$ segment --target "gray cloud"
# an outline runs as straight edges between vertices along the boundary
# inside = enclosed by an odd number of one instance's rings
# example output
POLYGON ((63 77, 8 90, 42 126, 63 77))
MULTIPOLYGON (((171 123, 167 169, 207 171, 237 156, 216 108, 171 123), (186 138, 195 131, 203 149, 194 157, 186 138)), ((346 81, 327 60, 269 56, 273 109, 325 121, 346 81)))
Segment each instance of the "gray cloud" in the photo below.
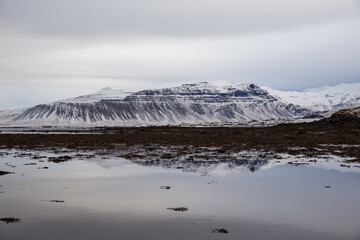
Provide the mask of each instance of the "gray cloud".
POLYGON ((53 1, 43 0, 0 0, 0 108, 25 106, 88 93, 107 86, 131 90, 156 87, 172 86, 187 82, 224 79, 236 82, 251 82, 280 89, 298 89, 348 82, 360 81, 360 31, 359 1, 345 0, 305 0, 301 1, 275 0, 270 1, 250 0, 243 1, 187 0, 134 0, 108 1, 92 0, 53 1), (16 91, 16 87, 26 87, 29 91, 16 91))
POLYGON ((299 1, 277 0, 268 1, 260 0, 205 0, 120 0, 67 0, 59 1, 37 0, 3 0, 1 7, 0 24, 2 30, 14 33, 43 34, 51 37, 56 36, 79 37, 101 37, 134 35, 136 36, 149 35, 186 36, 195 37, 193 36, 239 34, 260 31, 274 31, 288 29, 329 21, 358 16, 359 8, 356 0, 305 0, 299 1))

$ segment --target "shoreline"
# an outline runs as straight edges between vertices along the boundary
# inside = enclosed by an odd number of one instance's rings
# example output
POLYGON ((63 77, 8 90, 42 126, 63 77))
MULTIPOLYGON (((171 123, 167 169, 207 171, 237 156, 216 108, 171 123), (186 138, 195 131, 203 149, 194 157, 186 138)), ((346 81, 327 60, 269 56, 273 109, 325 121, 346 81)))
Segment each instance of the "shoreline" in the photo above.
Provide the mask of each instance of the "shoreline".
POLYGON ((71 130, 67 131, 63 130, 55 131, 48 129, 38 132, 43 134, 33 134, 32 130, 27 133, 0 133, 0 149, 35 149, 39 150, 43 149, 62 148, 73 150, 92 150, 101 149, 121 152, 132 147, 140 146, 149 154, 158 148, 176 147, 178 153, 171 157, 175 157, 193 151, 197 152, 210 150, 222 154, 229 154, 244 151, 251 151, 255 150, 264 152, 283 153, 293 155, 302 155, 308 157, 314 157, 329 154, 344 157, 354 158, 355 163, 360 161, 360 122, 343 122, 335 123, 323 121, 316 122, 289 124, 283 124, 270 127, 249 127, 245 128, 233 127, 171 127, 167 126, 159 127, 124 127, 99 129, 71 130))

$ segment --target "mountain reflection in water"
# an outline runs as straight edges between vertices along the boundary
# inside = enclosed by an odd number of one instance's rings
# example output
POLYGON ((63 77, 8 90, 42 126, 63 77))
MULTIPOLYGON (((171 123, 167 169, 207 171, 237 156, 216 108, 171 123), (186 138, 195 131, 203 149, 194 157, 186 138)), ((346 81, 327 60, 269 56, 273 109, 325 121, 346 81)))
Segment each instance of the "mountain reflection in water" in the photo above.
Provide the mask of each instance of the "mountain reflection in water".
POLYGON ((115 239, 170 239, 174 240, 191 239, 207 240, 224 238, 231 239, 326 240, 359 240, 360 207, 358 209, 360 175, 358 171, 357 163, 349 163, 350 167, 339 167, 344 161, 336 158, 318 158, 316 162, 294 157, 278 159, 257 159, 257 154, 251 154, 252 159, 239 158, 225 161, 222 157, 206 160, 195 157, 191 160, 187 158, 171 158, 156 161, 156 156, 131 160, 120 157, 93 153, 81 153, 63 152, 58 154, 45 152, 8 152, 0 156, 0 170, 15 173, 0 176, 0 218, 21 220, 13 223, 0 222, 0 239, 8 240, 27 239, 47 240, 76 239, 80 240, 115 239), (73 158, 68 161, 60 162, 48 161, 50 156, 64 159, 65 153, 73 158), (225 229, 229 233, 222 235, 216 229, 225 229), (33 156, 46 156, 41 158, 33 156))
POLYGON ((225 160, 194 160, 190 161, 172 160, 156 160, 139 159, 135 160, 130 161, 143 166, 168 168, 171 169, 181 169, 185 172, 197 172, 203 174, 207 174, 211 172, 220 168, 228 172, 254 172, 269 164, 269 160, 251 160, 247 159, 225 160))

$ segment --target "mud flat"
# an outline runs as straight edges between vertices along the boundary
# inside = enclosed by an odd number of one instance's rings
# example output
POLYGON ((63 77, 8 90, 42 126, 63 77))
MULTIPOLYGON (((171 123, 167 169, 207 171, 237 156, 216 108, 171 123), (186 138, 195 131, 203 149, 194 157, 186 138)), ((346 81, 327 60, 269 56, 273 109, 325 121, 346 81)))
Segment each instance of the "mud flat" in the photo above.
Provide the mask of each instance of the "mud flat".
MULTIPOLYGON (((312 123, 292 124, 285 124, 269 127, 236 128, 226 127, 207 128, 195 127, 148 127, 126 128, 113 128, 86 130, 77 130, 76 134, 32 134, 0 134, 0 148, 7 149, 57 149, 62 148, 80 150, 91 150, 98 149, 123 151, 138 146, 149 154, 154 153, 162 159, 169 158, 198 151, 205 152, 209 149, 216 149, 217 153, 226 155, 243 151, 257 150, 262 152, 285 153, 293 155, 303 155, 311 157, 329 154, 350 157, 355 161, 360 162, 360 122, 332 122, 321 121, 312 123), (175 147, 180 150, 172 155, 160 155, 155 151, 159 148, 175 147)), ((126 158, 135 158, 136 154, 129 154, 126 158)))

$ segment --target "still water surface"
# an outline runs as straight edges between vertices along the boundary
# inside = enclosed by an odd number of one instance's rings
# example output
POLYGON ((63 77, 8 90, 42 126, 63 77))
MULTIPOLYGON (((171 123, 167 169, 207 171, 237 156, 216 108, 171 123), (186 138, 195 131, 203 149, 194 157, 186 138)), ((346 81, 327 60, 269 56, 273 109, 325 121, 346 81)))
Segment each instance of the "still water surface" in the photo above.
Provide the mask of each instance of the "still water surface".
POLYGON ((240 166, 237 171, 229 171, 224 163, 204 175, 204 170, 186 172, 181 169, 164 168, 159 166, 143 165, 119 158, 83 160, 75 160, 63 163, 42 162, 25 157, 15 158, 11 155, 0 157, 0 170, 16 173, 0 176, 0 218, 7 217, 21 218, 21 222, 8 224, 0 222, 0 240, 21 239, 47 240, 68 239, 199 239, 327 239, 360 239, 360 172, 344 172, 332 169, 328 170, 311 165, 305 166, 278 165, 270 168, 265 166, 254 172, 248 171, 240 166), (225 228, 229 233, 213 233, 212 229, 225 228), (188 211, 172 211, 167 208, 187 207, 188 211), (161 186, 170 186, 170 189, 161 189, 161 186), (23 165, 35 162, 36 165, 23 165))

